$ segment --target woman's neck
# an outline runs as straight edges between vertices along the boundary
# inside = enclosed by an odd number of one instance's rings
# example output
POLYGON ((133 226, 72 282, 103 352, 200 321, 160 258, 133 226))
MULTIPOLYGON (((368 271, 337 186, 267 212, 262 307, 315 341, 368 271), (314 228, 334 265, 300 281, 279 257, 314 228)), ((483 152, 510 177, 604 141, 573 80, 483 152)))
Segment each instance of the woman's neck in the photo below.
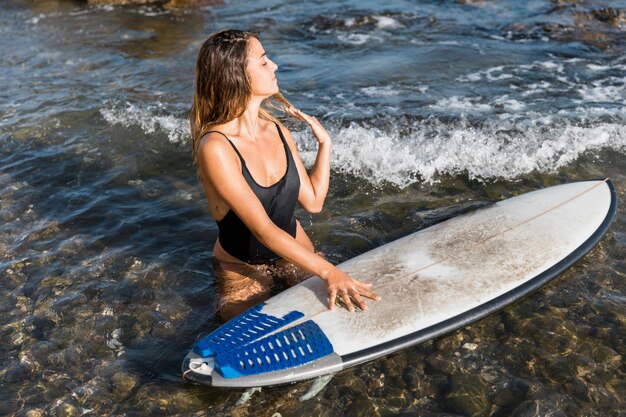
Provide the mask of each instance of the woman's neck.
POLYGON ((257 136, 259 121, 259 111, 262 100, 257 100, 253 97, 251 98, 242 115, 237 120, 239 135, 240 137, 249 139, 255 141, 257 136))

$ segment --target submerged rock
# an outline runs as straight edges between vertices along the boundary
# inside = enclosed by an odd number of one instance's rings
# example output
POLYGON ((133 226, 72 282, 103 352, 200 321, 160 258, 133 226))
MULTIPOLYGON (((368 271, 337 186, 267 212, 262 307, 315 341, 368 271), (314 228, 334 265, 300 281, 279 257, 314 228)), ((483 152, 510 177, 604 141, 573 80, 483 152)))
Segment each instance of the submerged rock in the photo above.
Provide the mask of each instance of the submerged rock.
POLYGON ((458 349, 461 344, 461 339, 456 335, 447 336, 437 340, 436 342, 436 346, 439 351, 445 352, 449 352, 458 349))
POLYGON ((414 397, 419 399, 435 396, 438 390, 437 383, 428 376, 424 374, 424 369, 417 369, 407 368, 403 376, 403 379, 406 385, 406 389, 412 393, 414 397))
POLYGON ((368 388, 364 381, 360 378, 356 377, 347 378, 337 385, 337 390, 339 394, 343 396, 348 395, 354 398, 357 397, 367 397, 368 388))
POLYGON ((398 387, 395 387, 386 393, 385 398, 387 405, 396 408, 401 409, 407 406, 410 400, 410 394, 405 390, 398 387))
POLYGON ((6 369, 4 375, 4 382, 13 383, 21 381, 25 379, 29 378, 29 371, 27 367, 22 364, 18 364, 10 366, 6 369))
POLYGON ((15 413, 20 407, 20 406, 17 400, 10 400, 8 401, 4 401, 0 402, 0 415, 4 416, 15 415, 15 413))
POLYGON ((530 387, 521 380, 516 380, 507 383, 499 389, 493 399, 493 403, 498 406, 504 408, 511 408, 515 407, 525 400, 530 387))
POLYGON ((44 384, 36 382, 32 383, 25 383, 20 391, 20 397, 24 404, 32 405, 30 404, 40 404, 45 402, 49 399, 46 396, 46 388, 44 384))
POLYGON ((392 378, 397 378, 401 377, 404 371, 407 367, 407 360, 405 354, 398 354, 382 361, 382 366, 384 374, 392 378))
POLYGON ((597 20, 611 24, 616 26, 624 24, 626 21, 626 14, 619 10, 611 8, 602 8, 604 9, 593 10, 591 14, 597 20))
POLYGON ((161 415, 166 414, 170 415, 174 414, 189 413, 197 409, 201 406, 202 402, 198 395, 184 390, 177 390, 175 386, 169 389, 152 384, 148 384, 138 388, 130 400, 135 407, 142 409, 145 415, 161 415))
POLYGON ((533 23, 517 23, 509 25, 504 28, 505 35, 512 40, 523 39, 548 39, 563 42, 583 42, 604 49, 609 47, 619 40, 623 38, 626 27, 626 15, 623 11, 612 8, 605 8, 593 10, 583 10, 566 5, 559 4, 552 12, 562 14, 571 19, 572 23, 539 22, 533 23))
POLYGON ((478 375, 454 374, 451 379, 451 390, 446 399, 446 404, 455 411, 470 416, 481 416, 486 414, 491 405, 488 399, 488 386, 484 380, 478 375))
POLYGON ((450 375, 456 369, 457 365, 455 361, 451 357, 440 352, 436 352, 430 356, 425 360, 431 367, 437 371, 450 375))
POLYGON ((29 410, 25 413, 25 417, 43 417, 44 415, 44 414, 43 410, 36 408, 34 409, 29 410))
POLYGON ((118 400, 122 401, 129 397, 133 393, 134 389, 138 386, 139 382, 139 378, 132 374, 125 372, 116 372, 111 378, 111 386, 113 394, 118 400))
POLYGON ((546 416, 555 417, 566 417, 566 414, 559 410, 556 405, 549 405, 550 401, 539 401, 535 400, 522 403, 522 404, 513 411, 512 417, 542 417, 546 416))
POLYGON ((70 403, 64 402, 60 402, 54 410, 54 415, 57 417, 77 417, 82 414, 78 407, 70 403))
POLYGON ((473 351, 477 349, 478 347, 479 346, 475 343, 471 343, 470 342, 463 344, 462 348, 466 350, 473 351))
POLYGON ((348 417, 374 416, 376 416, 372 407, 375 406, 369 398, 365 397, 358 397, 352 401, 346 411, 345 416, 348 417))

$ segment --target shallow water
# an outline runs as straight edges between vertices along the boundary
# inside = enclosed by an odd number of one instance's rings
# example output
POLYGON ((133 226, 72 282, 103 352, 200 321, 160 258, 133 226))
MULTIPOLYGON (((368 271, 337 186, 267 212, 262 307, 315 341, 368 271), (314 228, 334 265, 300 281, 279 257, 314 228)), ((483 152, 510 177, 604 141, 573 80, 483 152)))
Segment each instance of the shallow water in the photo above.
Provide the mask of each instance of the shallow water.
MULTIPOLYGON (((279 65, 280 90, 296 105, 320 118, 335 138, 331 189, 323 213, 312 216, 301 211, 297 214, 320 250, 336 263, 482 204, 546 186, 587 178, 611 177, 623 208, 626 189, 626 96, 624 23, 604 21, 592 13, 606 6, 626 11, 626 2, 477 1, 380 2, 354 1, 296 3, 281 1, 233 2, 191 10, 166 11, 157 7, 93 7, 70 1, 8 1, 0 14, 0 280, 0 415, 283 415, 444 415, 541 416, 620 415, 626 412, 625 356, 626 320, 626 221, 620 211, 602 243, 553 283, 503 311, 446 336, 338 374, 313 400, 298 401, 311 383, 261 390, 244 405, 236 405, 244 391, 193 386, 180 380, 180 362, 198 336, 217 328, 215 286, 210 252, 217 233, 191 165, 185 118, 191 102, 195 53, 207 34, 227 26, 259 29, 266 51, 279 65)), ((290 122, 306 163, 313 161, 313 139, 300 125, 290 122)))

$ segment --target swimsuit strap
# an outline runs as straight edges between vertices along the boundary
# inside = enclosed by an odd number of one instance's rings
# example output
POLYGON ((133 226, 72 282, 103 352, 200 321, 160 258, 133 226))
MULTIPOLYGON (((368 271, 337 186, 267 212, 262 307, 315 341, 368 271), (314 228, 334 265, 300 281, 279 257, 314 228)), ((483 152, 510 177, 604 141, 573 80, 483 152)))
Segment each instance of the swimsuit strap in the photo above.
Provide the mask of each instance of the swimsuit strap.
POLYGON ((244 159, 236 147, 228 137, 228 136, 221 132, 216 130, 212 130, 214 131, 210 131, 206 132, 206 134, 215 132, 224 136, 231 146, 235 151, 239 157, 243 165, 245 166, 245 161, 244 159))
POLYGON ((290 168, 290 166, 294 165, 295 167, 295 161, 293 157, 293 155, 289 146, 286 140, 278 123, 275 123, 276 126, 281 140, 283 144, 286 156, 287 162, 287 169, 285 175, 286 176, 288 175, 290 168))
POLYGON ((284 146, 285 145, 287 148, 288 146, 279 125, 277 124, 279 123, 275 123, 276 126, 281 140, 284 146))

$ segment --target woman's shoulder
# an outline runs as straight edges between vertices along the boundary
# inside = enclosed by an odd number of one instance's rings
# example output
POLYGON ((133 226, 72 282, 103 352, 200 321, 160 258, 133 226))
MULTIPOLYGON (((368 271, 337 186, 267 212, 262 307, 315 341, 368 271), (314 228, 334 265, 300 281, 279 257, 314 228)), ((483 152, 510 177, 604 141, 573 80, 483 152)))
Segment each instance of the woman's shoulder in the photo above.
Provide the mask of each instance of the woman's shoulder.
POLYGON ((199 155, 202 155, 205 159, 220 158, 225 156, 229 156, 232 151, 232 146, 227 134, 225 133, 217 127, 205 133, 199 141, 197 150, 199 155))
POLYGON ((230 141, 228 133, 230 133, 227 124, 217 125, 211 126, 201 138, 199 142, 201 146, 206 146, 210 144, 213 146, 213 144, 225 144, 230 141))

